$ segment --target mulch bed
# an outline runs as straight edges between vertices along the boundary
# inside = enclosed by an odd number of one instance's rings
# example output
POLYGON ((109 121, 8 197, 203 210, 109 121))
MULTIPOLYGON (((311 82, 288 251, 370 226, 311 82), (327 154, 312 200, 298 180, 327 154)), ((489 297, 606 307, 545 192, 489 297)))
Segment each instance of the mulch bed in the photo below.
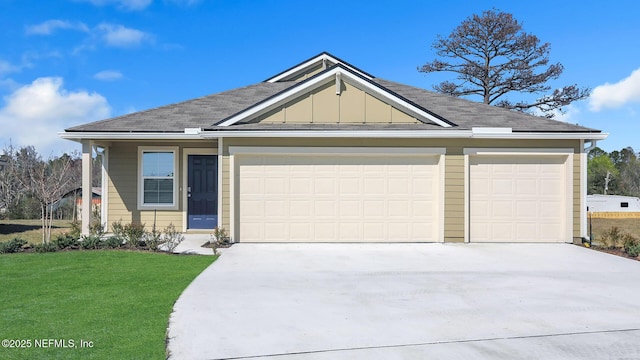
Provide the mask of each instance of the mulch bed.
POLYGON ((608 253, 614 255, 626 258, 637 261, 640 261, 640 257, 631 257, 629 256, 625 253, 623 248, 618 248, 612 249, 597 247, 593 246, 592 249, 602 252, 608 253))

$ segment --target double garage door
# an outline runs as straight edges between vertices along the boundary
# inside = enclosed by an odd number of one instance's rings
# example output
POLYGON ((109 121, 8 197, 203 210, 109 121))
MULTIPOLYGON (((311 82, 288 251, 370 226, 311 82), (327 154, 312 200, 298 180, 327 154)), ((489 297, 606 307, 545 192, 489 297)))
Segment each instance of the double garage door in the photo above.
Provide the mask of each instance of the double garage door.
POLYGON ((344 155, 340 154, 312 155, 252 155, 236 156, 238 176, 239 238, 246 242, 439 242, 441 192, 440 187, 441 170, 440 155, 344 155))
MULTIPOLYGON (((236 237, 245 242, 442 242, 445 216, 442 155, 391 155, 387 154, 367 155, 320 154, 304 155, 254 153, 235 156, 236 188, 236 237)), ((571 175, 568 171, 568 157, 543 155, 470 155, 468 166, 468 230, 468 241, 473 242, 563 242, 571 240, 571 175)), ((460 219, 451 222, 461 225, 460 219)))

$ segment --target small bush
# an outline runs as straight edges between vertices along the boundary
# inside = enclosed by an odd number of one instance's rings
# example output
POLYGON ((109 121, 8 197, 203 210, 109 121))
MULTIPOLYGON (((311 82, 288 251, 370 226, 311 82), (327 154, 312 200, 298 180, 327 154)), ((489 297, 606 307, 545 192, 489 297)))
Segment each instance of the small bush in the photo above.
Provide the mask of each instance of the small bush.
POLYGON ((125 242, 122 236, 120 235, 114 235, 109 237, 105 238, 103 242, 106 247, 114 249, 117 248, 121 247, 124 243, 125 242))
POLYGON ((71 227, 71 229, 68 235, 76 239, 79 239, 81 235, 81 223, 76 220, 75 220, 70 223, 71 227))
POLYGON ((23 246, 27 244, 27 241, 24 240, 19 238, 15 238, 5 242, 0 242, 0 253, 13 253, 20 252, 23 250, 23 246))
POLYGON ((46 243, 36 244, 34 248, 36 252, 41 253, 55 252, 59 249, 57 245, 53 242, 48 242, 46 243))
POLYGON ((629 234, 625 234, 623 238, 623 247, 626 254, 631 257, 637 257, 640 253, 640 241, 636 238, 629 234))
POLYGON ((102 223, 100 210, 98 208, 94 208, 92 212, 92 217, 91 222, 89 225, 89 230, 91 235, 96 235, 101 237, 106 231, 105 232, 105 227, 102 223))
POLYGON ((218 227, 214 228, 212 236, 215 243, 220 246, 230 246, 232 243, 231 239, 228 235, 225 228, 223 227, 218 227))
POLYGON ((56 237, 51 243, 55 245, 59 250, 67 249, 68 248, 73 249, 77 249, 79 246, 78 238, 75 238, 69 234, 61 234, 56 237))
POLYGON ((145 242, 148 247, 151 251, 157 251, 159 247, 159 246, 162 242, 162 234, 159 230, 154 229, 150 232, 146 233, 145 240, 145 242))
POLYGON ((618 248, 621 246, 622 240, 624 234, 622 230, 616 226, 612 226, 609 230, 605 231, 602 236, 602 244, 605 248, 612 249, 618 248))
POLYGON ((102 238, 96 235, 90 235, 88 236, 82 236, 80 244, 83 249, 99 249, 103 247, 103 242, 102 238))
POLYGON ((126 237, 125 236, 124 230, 124 226, 122 224, 122 219, 120 219, 117 221, 112 223, 111 228, 112 232, 114 236, 118 236, 122 238, 126 237))
POLYGON ((184 241, 184 237, 181 232, 180 233, 171 222, 164 230, 162 236, 162 240, 168 252, 172 253, 179 244, 184 241))
POLYGON ((147 233, 145 229, 145 224, 137 223, 138 222, 133 222, 123 226, 123 231, 127 245, 131 248, 137 248, 144 245, 144 241, 147 233))

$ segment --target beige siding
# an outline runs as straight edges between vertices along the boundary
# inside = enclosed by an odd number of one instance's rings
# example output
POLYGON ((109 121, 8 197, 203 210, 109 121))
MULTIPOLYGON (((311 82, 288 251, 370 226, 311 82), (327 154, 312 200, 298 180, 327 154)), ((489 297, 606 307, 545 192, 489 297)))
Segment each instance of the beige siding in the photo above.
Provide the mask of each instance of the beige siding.
POLYGON ((444 232, 445 242, 464 242, 464 193, 465 189, 464 178, 464 156, 460 155, 446 155, 445 166, 445 227, 444 232))
MULTIPOLYGON (((546 140, 542 141, 525 140, 513 141, 467 140, 375 139, 226 139, 223 159, 220 168, 222 172, 222 212, 223 226, 230 230, 230 159, 228 155, 228 146, 350 146, 377 147, 445 147, 447 152, 445 162, 445 222, 444 235, 447 242, 464 241, 464 157, 462 153, 463 147, 481 147, 530 148, 538 147, 557 148, 573 147, 576 154, 573 158, 573 237, 580 237, 580 176, 579 141, 546 140)), ((154 143, 114 142, 110 148, 110 158, 108 196, 109 224, 120 219, 124 222, 136 221, 144 223, 150 228, 153 223, 153 211, 137 211, 137 145, 154 145, 165 146, 174 144, 154 143)), ((156 215, 156 227, 163 227, 172 223, 181 230, 183 223, 183 211, 182 196, 179 196, 179 211, 158 211, 156 215)), ((182 183, 182 149, 186 147, 216 147, 215 142, 180 143, 180 161, 178 181, 182 183)))
POLYGON ((108 215, 108 226, 110 231, 112 223, 120 220, 123 224, 132 222, 143 223, 149 231, 152 227, 155 215, 156 228, 162 229, 172 223, 179 230, 183 230, 183 213, 184 209, 182 188, 183 174, 183 148, 217 148, 216 141, 199 141, 195 142, 164 143, 158 142, 111 142, 109 149, 108 215), (137 202, 138 188, 138 146, 179 146, 177 179, 179 191, 178 198, 179 210, 158 210, 154 216, 154 211, 138 210, 137 202))
POLYGON ((580 154, 579 148, 574 152, 573 159, 573 223, 573 233, 574 239, 581 240, 580 226, 580 222, 581 206, 586 206, 586 204, 581 204, 580 180, 581 176, 580 167, 580 154))
POLYGON ((308 94, 291 102, 284 107, 285 113, 285 123, 311 123, 312 120, 313 108, 312 94, 308 94))
POLYGON ((333 123, 338 123, 340 116, 340 103, 335 93, 335 83, 328 83, 316 90, 313 94, 312 104, 313 110, 313 123, 322 123, 326 124, 333 123))
POLYGON ((222 165, 218 167, 222 169, 222 185, 223 189, 222 194, 222 223, 224 228, 228 230, 230 229, 230 211, 229 213, 230 205, 230 158, 226 149, 223 153, 224 155, 222 158, 222 165))
POLYGON ((341 85, 340 94, 336 94, 336 86, 334 80, 305 95, 289 102, 260 116, 250 122, 262 122, 271 124, 280 123, 315 123, 332 124, 339 123, 343 124, 388 123, 419 123, 416 118, 394 107, 364 91, 343 81, 341 85))

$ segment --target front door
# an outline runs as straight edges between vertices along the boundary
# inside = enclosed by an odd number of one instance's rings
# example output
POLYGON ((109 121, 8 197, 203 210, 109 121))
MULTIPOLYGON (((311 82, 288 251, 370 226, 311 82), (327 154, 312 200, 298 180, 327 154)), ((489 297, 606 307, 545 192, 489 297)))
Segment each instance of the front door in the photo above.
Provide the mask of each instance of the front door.
POLYGON ((188 224, 188 229, 212 229, 216 227, 218 215, 217 196, 218 191, 217 174, 218 170, 217 161, 217 156, 213 155, 188 155, 188 183, 187 190, 188 206, 187 210, 188 224))

